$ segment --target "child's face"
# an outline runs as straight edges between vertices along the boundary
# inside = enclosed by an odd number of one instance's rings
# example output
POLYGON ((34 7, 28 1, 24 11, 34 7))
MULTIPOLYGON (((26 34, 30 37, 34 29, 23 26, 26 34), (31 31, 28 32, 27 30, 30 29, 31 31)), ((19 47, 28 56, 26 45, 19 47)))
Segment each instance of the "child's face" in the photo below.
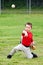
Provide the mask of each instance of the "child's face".
POLYGON ((31 26, 32 25, 28 25, 26 24, 25 30, 30 31, 32 29, 31 26))

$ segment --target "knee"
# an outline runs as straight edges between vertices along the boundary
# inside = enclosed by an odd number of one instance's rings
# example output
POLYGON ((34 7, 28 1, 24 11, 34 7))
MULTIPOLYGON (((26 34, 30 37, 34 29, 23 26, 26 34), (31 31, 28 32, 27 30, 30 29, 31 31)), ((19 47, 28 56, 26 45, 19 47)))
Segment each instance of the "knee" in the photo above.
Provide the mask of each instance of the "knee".
POLYGON ((27 55, 27 58, 32 59, 33 57, 33 55, 29 55, 28 57, 27 55))

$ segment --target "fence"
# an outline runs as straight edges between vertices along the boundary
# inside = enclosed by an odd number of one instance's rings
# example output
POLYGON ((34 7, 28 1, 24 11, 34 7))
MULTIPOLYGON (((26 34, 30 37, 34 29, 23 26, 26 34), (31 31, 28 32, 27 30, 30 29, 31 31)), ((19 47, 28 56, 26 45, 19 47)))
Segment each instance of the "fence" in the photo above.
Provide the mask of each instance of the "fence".
POLYGON ((43 13, 43 0, 0 0, 0 7, 1 5, 0 9, 2 13, 43 13), (13 4, 15 4, 15 8, 11 8, 12 3, 13 4))

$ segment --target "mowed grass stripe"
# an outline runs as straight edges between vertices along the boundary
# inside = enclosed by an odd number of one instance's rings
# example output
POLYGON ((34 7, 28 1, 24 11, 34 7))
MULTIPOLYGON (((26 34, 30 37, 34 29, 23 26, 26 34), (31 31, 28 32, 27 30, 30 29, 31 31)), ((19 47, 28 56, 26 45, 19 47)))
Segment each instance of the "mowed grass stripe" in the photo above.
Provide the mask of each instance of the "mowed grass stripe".
MULTIPOLYGON (((12 26, 0 26, 0 29, 13 29, 18 28, 18 26, 14 26, 16 25, 12 26)), ((20 24, 19 28, 25 27, 21 25, 20 24)))

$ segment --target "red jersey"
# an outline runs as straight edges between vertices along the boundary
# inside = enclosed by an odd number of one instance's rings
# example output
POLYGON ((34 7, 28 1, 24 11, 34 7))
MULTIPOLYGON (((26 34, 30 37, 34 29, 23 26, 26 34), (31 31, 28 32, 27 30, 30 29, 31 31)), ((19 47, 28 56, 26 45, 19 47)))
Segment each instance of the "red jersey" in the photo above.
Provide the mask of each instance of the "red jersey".
POLYGON ((25 29, 22 34, 22 44, 27 47, 29 47, 33 41, 33 37, 32 39, 33 36, 31 32, 27 32, 25 29))

